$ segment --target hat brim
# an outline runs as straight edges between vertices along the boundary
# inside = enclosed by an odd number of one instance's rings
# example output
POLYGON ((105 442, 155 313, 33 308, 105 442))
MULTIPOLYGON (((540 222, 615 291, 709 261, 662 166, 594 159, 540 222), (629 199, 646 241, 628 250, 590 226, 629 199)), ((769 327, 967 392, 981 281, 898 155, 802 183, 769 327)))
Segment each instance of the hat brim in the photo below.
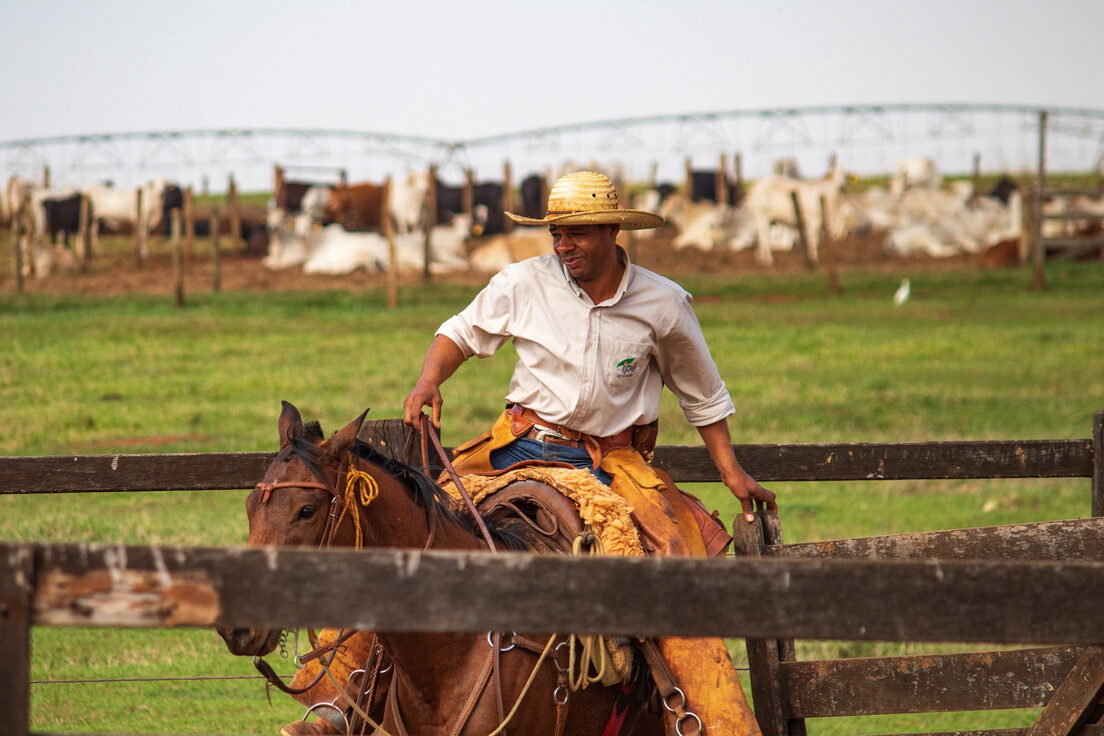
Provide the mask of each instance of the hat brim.
POLYGON ((525 225, 567 225, 571 224, 582 225, 617 224, 624 230, 650 229, 662 226, 665 222, 665 218, 658 214, 641 210, 621 209, 611 209, 609 210, 587 211, 554 216, 538 219, 526 217, 508 212, 504 213, 515 222, 525 225))

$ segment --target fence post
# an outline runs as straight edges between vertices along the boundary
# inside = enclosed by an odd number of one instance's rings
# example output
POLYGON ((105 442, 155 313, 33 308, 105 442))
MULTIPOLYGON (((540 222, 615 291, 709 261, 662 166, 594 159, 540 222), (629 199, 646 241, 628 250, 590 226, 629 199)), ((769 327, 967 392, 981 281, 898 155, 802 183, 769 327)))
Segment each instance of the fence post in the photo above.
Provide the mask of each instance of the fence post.
MULTIPOLYGON (((745 639, 749 668, 756 718, 763 736, 795 736, 804 731, 795 731, 792 735, 782 709, 784 698, 780 676, 780 662, 787 642, 769 639, 745 639)), ((733 551, 737 558, 744 557, 758 558, 763 556, 764 548, 767 543, 781 544, 781 532, 776 515, 761 510, 753 525, 745 522, 741 513, 732 523, 733 551)), ((787 643, 792 648, 792 641, 787 643)))
POLYGON ((216 206, 212 212, 210 220, 210 230, 212 242, 213 290, 216 294, 221 291, 221 265, 220 240, 221 212, 216 206))
POLYGON ((474 176, 472 168, 464 168, 464 186, 462 196, 462 211, 464 214, 473 215, 474 203, 474 176))
POLYGON ((180 208, 173 208, 171 212, 171 240, 172 268, 174 288, 174 305, 180 309, 184 303, 183 257, 181 239, 181 227, 182 213, 180 208))
MULTIPOLYGON (((393 223, 391 217, 385 215, 381 220, 383 234, 388 242, 389 261, 387 275, 387 290, 388 308, 393 309, 397 307, 398 297, 398 254, 395 241, 393 223)), ((392 178, 388 177, 383 186, 383 199, 381 210, 385 213, 389 212, 389 204, 392 178)))
POLYGON ((136 207, 135 230, 134 236, 135 240, 135 257, 136 265, 141 265, 145 258, 148 251, 148 240, 147 223, 146 219, 143 215, 143 199, 144 193, 142 187, 136 187, 136 207))
POLYGON ((232 173, 229 178, 227 198, 227 202, 229 210, 229 224, 230 240, 235 250, 240 250, 241 220, 240 200, 235 179, 232 173))
POLYGON ((812 245, 809 241, 806 230, 802 208, 796 191, 791 191, 791 198, 794 209, 796 226, 800 243, 805 256, 806 266, 808 270, 815 270, 815 259, 812 252, 812 245))
POLYGON ((1097 410, 1093 416, 1093 464, 1092 487, 1092 499, 1091 512, 1092 516, 1104 516, 1104 410, 1097 410))
POLYGON ((16 293, 23 293, 24 289, 24 283, 22 267, 22 242, 23 209, 18 213, 13 213, 11 223, 12 267, 16 293))
POLYGON ((33 578, 33 555, 30 547, 9 546, 0 557, 0 652, 3 652, 4 665, 0 670, 0 712, 3 716, 5 731, 15 736, 28 736, 30 721, 30 636, 31 582, 33 578))
POLYGON ((719 159, 719 166, 715 178, 715 192, 717 204, 728 204, 727 159, 726 154, 722 152, 719 159))
POLYGON ((183 200, 184 244, 186 252, 189 258, 194 257, 195 239, 195 217, 194 196, 192 187, 190 185, 185 188, 183 200))
POLYGON ((685 161, 685 196, 687 197, 687 201, 693 201, 693 197, 694 193, 693 188, 693 177, 692 160, 688 157, 685 161))
POLYGON ((1034 285, 1036 290, 1041 290, 1045 288, 1045 274, 1044 270, 1045 250, 1042 233, 1043 215, 1043 203, 1045 195, 1046 165, 1046 131, 1048 114, 1046 110, 1039 110, 1038 172, 1037 187, 1037 200, 1035 204, 1035 219, 1034 228, 1035 238, 1033 255, 1034 273, 1034 285))
POLYGON ((90 202, 87 195, 81 193, 79 214, 78 233, 78 269, 82 272, 86 271, 91 257, 90 224, 90 202))

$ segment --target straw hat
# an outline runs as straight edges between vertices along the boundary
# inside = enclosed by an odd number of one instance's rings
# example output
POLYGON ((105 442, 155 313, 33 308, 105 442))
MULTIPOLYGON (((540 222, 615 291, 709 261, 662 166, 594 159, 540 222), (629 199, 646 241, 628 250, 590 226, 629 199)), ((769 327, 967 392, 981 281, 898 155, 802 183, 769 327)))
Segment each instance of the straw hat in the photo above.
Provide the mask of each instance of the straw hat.
POLYGON ((546 216, 542 219, 529 218, 507 212, 506 215, 516 222, 525 225, 569 225, 618 224, 624 230, 648 229, 658 227, 666 221, 658 214, 641 210, 623 209, 618 208, 618 195, 610 179, 603 174, 587 171, 565 174, 555 182, 549 194, 546 216))

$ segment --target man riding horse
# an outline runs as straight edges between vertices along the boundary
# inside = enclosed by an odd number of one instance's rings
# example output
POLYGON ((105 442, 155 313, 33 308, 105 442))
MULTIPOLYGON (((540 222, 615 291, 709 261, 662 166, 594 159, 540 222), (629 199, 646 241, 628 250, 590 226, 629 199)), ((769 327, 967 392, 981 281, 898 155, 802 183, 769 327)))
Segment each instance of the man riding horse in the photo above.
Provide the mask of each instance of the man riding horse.
MULTIPOLYGON (((756 505, 776 510, 775 495, 745 473, 734 455, 727 419, 736 409, 712 359, 694 311, 690 294, 673 282, 632 263, 616 241, 619 231, 659 227, 664 218, 651 212, 619 208, 617 192, 606 175, 583 171, 562 176, 550 190, 546 217, 537 220, 507 213, 516 223, 548 226, 555 253, 512 264, 492 278, 471 304, 440 327, 426 355, 419 379, 404 403, 404 421, 417 428, 424 406, 431 409, 433 425, 439 427, 443 402, 440 387, 470 356, 489 357, 510 339, 519 357, 505 398, 507 407, 487 433, 457 449, 454 466, 461 475, 484 473, 529 460, 565 462, 589 470, 630 504, 641 528, 645 548, 650 554, 701 555, 722 553, 729 538, 676 489, 668 476, 650 465, 663 385, 675 394, 688 421, 697 428, 722 479, 741 504, 744 521, 753 522, 756 505)), ((660 637, 659 647, 685 693, 685 708, 699 717, 707 734, 758 734, 758 729, 722 640, 660 637)))

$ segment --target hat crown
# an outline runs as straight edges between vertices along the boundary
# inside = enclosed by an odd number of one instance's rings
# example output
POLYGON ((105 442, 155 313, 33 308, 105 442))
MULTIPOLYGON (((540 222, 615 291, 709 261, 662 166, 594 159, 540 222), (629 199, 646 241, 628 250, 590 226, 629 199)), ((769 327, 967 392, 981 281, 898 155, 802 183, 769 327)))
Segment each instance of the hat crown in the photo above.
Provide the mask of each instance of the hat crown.
POLYGON ((594 212, 618 209, 618 198, 617 193, 610 179, 603 174, 589 171, 580 171, 564 175, 555 182, 549 194, 547 209, 549 216, 589 212, 594 212))

